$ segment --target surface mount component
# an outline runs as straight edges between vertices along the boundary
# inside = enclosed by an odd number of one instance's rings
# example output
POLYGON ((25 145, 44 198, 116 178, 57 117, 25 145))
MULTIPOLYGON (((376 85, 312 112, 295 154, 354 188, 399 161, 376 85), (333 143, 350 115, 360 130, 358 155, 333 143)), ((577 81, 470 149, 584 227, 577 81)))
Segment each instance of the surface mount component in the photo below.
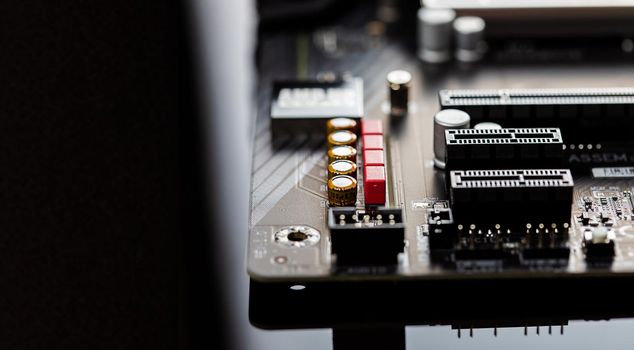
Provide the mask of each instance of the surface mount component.
POLYGON ((350 78, 332 82, 312 81, 278 81, 273 84, 273 94, 270 108, 271 130, 274 136, 288 134, 317 134, 322 135, 327 132, 326 121, 335 117, 343 117, 355 119, 360 119, 363 115, 363 81, 359 78, 350 78))
POLYGON ((395 70, 388 73, 386 78, 389 91, 390 111, 390 116, 398 118, 406 116, 408 112, 409 94, 409 90, 412 77, 410 72, 403 70, 395 70))
POLYGON ((606 227, 589 227, 584 230, 583 246, 584 252, 588 261, 601 261, 612 260, 615 255, 615 233, 613 229, 606 227))
POLYGON ((499 169, 536 168, 540 169, 561 168, 563 164, 563 141, 559 128, 511 128, 507 129, 455 129, 445 130, 446 152, 446 169, 499 169))
POLYGON ((404 231, 403 218, 401 209, 378 208, 371 210, 358 210, 354 208, 330 208, 328 214, 328 224, 331 236, 332 252, 336 257, 336 264, 343 266, 378 265, 395 265, 398 261, 398 254, 404 251, 404 231))
POLYGON ((453 129, 465 129, 470 127, 470 116, 464 111, 453 109, 446 109, 438 112, 434 115, 433 135, 434 163, 435 166, 440 169, 445 169, 446 149, 445 134, 446 130, 453 129))
POLYGON ((456 222, 468 224, 478 222, 514 224, 518 226, 541 224, 547 225, 556 224, 565 224, 569 225, 571 212, 573 189, 574 184, 570 171, 566 169, 535 169, 533 170, 470 170, 450 171, 450 197, 456 222))

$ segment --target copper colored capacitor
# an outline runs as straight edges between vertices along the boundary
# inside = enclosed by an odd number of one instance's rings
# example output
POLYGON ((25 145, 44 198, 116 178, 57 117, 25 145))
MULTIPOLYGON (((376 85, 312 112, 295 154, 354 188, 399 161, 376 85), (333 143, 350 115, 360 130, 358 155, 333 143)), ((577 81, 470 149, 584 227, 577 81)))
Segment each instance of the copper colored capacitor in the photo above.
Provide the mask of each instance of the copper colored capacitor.
POLYGON ((343 130, 347 130, 353 132, 355 132, 357 128, 357 123, 354 119, 348 118, 334 118, 327 121, 327 130, 328 134, 329 134, 335 131, 343 130))
POLYGON ((348 160, 356 163, 357 150, 353 147, 349 146, 337 146, 329 149, 327 153, 328 153, 328 162, 331 163, 336 160, 348 160))
POLYGON ((346 130, 342 130, 333 132, 328 135, 328 143, 329 147, 342 146, 350 146, 354 147, 356 143, 357 139, 356 134, 350 131, 346 130))
POLYGON ((353 177, 345 175, 337 175, 328 180, 328 201, 330 206, 355 206, 357 195, 357 181, 353 177))
POLYGON ((328 165, 328 177, 329 179, 335 176, 340 175, 347 175, 356 178, 357 167, 355 163, 351 161, 347 160, 335 160, 328 165))

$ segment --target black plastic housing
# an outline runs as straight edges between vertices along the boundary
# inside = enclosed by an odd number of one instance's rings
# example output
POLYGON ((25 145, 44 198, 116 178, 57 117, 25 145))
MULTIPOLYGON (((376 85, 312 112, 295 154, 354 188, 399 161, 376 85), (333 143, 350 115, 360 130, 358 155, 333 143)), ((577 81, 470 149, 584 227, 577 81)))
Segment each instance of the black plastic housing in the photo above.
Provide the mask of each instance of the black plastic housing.
POLYGON ((328 223, 330 231, 332 252, 336 257, 336 265, 345 266, 386 265, 396 265, 398 261, 398 254, 404 251, 404 231, 402 209, 377 208, 372 210, 360 210, 350 207, 329 208, 328 223))
POLYGON ((631 138, 628 126, 634 126, 634 88, 573 88, 571 89, 518 89, 496 90, 441 90, 438 95, 441 109, 449 108, 463 110, 471 116, 471 124, 487 121, 499 123, 505 127, 559 127, 568 142, 592 142, 615 141, 631 138), (590 128, 594 132, 587 132, 590 128))
POLYGON ((563 164, 563 140, 559 128, 510 128, 506 129, 450 129, 445 131, 446 151, 446 168, 450 170, 459 169, 463 170, 472 169, 510 169, 527 168, 548 169, 561 168, 563 164))
POLYGON ((521 170, 468 170, 450 171, 450 197, 456 223, 465 225, 484 222, 488 224, 514 224, 522 226, 528 224, 537 225, 541 223, 547 225, 569 223, 570 219, 574 185, 570 170, 566 169, 523 169, 521 170))

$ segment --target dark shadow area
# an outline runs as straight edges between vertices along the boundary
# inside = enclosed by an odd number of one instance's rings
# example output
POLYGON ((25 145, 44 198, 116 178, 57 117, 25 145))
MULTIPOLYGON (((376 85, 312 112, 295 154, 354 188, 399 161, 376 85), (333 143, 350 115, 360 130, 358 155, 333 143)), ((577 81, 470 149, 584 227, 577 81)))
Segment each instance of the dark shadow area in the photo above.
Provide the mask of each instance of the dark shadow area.
POLYGON ((4 81, 0 90, 0 191, 0 275, 2 287, 0 299, 0 347, 4 349, 166 349, 200 347, 222 348, 221 312, 208 262, 212 253, 206 225, 198 136, 198 112, 195 101, 190 34, 184 1, 150 2, 145 1, 37 3, 11 1, 0 5, 2 54, 0 60, 0 74, 4 81))

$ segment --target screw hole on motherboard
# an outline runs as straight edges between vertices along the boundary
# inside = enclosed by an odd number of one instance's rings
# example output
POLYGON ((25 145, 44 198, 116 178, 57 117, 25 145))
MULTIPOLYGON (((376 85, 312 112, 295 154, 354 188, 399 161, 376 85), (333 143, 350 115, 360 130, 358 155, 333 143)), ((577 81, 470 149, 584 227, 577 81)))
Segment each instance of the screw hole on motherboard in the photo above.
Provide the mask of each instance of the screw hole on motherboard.
POLYGON ((298 231, 292 231, 294 232, 290 232, 287 237, 289 241, 297 242, 301 242, 307 239, 308 237, 308 235, 306 233, 298 231))
POLYGON ((288 258, 284 256, 278 256, 274 258, 274 261, 278 264, 285 264, 288 260, 288 258))

